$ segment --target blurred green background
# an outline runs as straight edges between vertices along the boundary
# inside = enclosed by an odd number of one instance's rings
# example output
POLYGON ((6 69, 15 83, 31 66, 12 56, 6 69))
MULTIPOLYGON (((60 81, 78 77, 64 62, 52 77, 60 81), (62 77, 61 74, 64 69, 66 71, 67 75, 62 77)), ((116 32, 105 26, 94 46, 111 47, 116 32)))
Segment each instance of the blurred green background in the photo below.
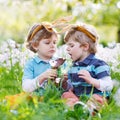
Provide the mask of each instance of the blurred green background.
POLYGON ((50 22, 54 21, 54 20, 64 16, 69 16, 69 15, 73 16, 73 21, 72 19, 71 23, 81 22, 85 22, 94 25, 97 29, 100 36, 100 43, 107 44, 105 43, 112 42, 120 42, 120 0, 0 0, 0 41, 4 41, 8 39, 12 39, 19 43, 23 43, 26 39, 29 28, 35 23, 46 21, 50 22))

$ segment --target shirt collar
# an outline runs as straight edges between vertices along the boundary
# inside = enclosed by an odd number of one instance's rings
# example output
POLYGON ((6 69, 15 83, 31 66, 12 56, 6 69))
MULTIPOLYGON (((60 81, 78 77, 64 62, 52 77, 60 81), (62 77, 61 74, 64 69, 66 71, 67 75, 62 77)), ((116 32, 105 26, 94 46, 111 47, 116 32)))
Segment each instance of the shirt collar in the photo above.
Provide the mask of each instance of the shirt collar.
POLYGON ((37 63, 44 62, 45 63, 49 63, 49 60, 48 62, 41 59, 40 57, 36 56, 35 55, 34 59, 36 62, 37 63))
POLYGON ((80 61, 74 62, 74 65, 84 65, 82 64, 88 65, 95 56, 95 54, 90 54, 89 56, 82 61, 80 61))

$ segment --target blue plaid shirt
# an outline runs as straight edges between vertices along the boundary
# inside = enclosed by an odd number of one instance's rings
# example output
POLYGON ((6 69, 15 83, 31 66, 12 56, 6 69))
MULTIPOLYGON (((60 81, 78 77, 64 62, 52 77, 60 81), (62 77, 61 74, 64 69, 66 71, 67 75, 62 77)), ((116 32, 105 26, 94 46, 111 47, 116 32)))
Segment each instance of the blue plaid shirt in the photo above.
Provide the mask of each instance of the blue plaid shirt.
MULTIPOLYGON (((90 54, 86 59, 81 62, 75 61, 77 62, 73 62, 73 66, 71 68, 68 73, 68 78, 71 82, 74 89, 74 93, 78 96, 85 94, 86 95, 90 95, 92 91, 97 94, 103 95, 104 93, 97 89, 91 85, 87 83, 86 83, 84 79, 78 77, 78 71, 83 70, 87 70, 93 78, 97 79, 98 80, 104 77, 109 76, 110 76, 110 68, 105 62, 101 60, 96 58, 94 54, 90 54)), ((104 94, 107 96, 109 96, 109 93, 107 92, 104 94)))

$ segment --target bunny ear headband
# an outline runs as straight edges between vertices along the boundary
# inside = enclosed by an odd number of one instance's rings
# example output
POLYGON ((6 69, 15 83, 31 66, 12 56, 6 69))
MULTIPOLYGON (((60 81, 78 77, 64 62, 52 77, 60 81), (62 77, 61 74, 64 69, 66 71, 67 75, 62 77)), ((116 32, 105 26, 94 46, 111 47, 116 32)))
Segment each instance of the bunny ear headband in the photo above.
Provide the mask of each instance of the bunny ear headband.
POLYGON ((36 33, 44 28, 48 31, 51 32, 55 31, 53 30, 54 28, 63 29, 60 31, 56 33, 60 33, 65 32, 63 30, 67 25, 68 27, 68 22, 73 18, 70 16, 66 16, 68 17, 63 17, 54 21, 51 23, 46 22, 42 22, 41 24, 36 25, 34 29, 28 38, 27 42, 28 41, 31 41, 34 36, 36 33))
POLYGON ((90 38, 92 38, 90 39, 94 42, 96 42, 96 41, 98 38, 98 36, 96 32, 95 33, 95 30, 93 34, 92 31, 93 28, 88 29, 84 26, 79 26, 78 24, 78 27, 77 25, 75 29, 84 33, 90 38))
POLYGON ((66 16, 68 17, 63 17, 52 22, 51 24, 47 22, 42 22, 41 24, 37 25, 35 29, 34 29, 32 33, 29 37, 29 41, 32 40, 32 39, 37 32, 44 28, 48 31, 51 32, 53 32, 53 29, 56 28, 60 29, 61 30, 56 32, 58 33, 63 33, 70 30, 70 29, 74 29, 84 33, 94 41, 92 42, 96 42, 96 39, 98 39, 96 34, 95 36, 91 31, 92 30, 87 29, 84 25, 68 24, 68 22, 72 20, 72 17, 70 16, 66 16))
POLYGON ((76 24, 68 24, 68 22, 73 18, 71 16, 65 17, 64 17, 53 22, 52 24, 54 28, 59 28, 62 30, 57 33, 63 33, 72 29, 74 29, 81 32, 85 33, 89 38, 92 38, 90 39, 94 42, 96 42, 96 41, 98 38, 98 36, 95 30, 92 26, 84 24, 82 24, 82 23, 78 25, 76 24))
POLYGON ((91 38, 92 41, 95 42, 97 41, 99 37, 94 27, 93 26, 82 23, 80 24, 70 24, 67 26, 63 28, 61 32, 66 32, 67 30, 67 33, 72 30, 74 30, 82 32, 88 36, 90 38, 91 38))

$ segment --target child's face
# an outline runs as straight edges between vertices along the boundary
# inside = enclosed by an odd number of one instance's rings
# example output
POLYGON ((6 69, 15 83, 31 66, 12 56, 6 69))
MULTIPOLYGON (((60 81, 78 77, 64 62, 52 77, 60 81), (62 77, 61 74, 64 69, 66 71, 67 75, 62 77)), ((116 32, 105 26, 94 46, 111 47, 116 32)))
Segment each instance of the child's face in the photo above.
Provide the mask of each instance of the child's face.
POLYGON ((56 51, 57 37, 54 35, 52 35, 51 38, 47 39, 43 39, 40 41, 38 46, 37 47, 38 52, 37 50, 37 52, 40 58, 44 60, 48 60, 51 59, 56 51))
POLYGON ((84 59, 84 54, 85 56, 84 52, 85 54, 84 50, 84 46, 83 46, 78 42, 71 39, 69 39, 69 41, 67 43, 67 49, 68 53, 71 57, 72 60, 75 61, 77 60, 80 61, 84 59))

